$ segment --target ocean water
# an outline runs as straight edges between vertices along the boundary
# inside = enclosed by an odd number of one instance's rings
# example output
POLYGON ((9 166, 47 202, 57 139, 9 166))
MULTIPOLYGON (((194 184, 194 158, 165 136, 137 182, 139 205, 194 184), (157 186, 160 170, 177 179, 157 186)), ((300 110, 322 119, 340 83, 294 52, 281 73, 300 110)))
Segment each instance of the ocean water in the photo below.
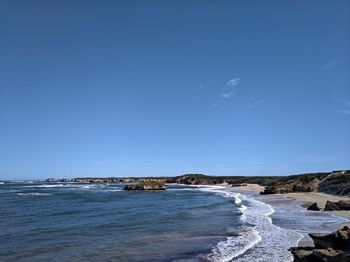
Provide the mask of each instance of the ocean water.
POLYGON ((0 183, 0 261, 155 261, 277 261, 292 261, 288 248, 297 245, 298 241, 308 232, 327 231, 332 227, 316 227, 316 223, 326 225, 335 225, 343 222, 341 218, 324 215, 315 216, 301 208, 290 206, 275 207, 264 203, 255 194, 244 194, 228 187, 218 186, 198 186, 170 185, 167 191, 154 192, 148 191, 129 192, 123 191, 124 184, 49 183, 33 181, 5 181, 0 183), (293 217, 289 216, 290 212, 294 212, 293 217))

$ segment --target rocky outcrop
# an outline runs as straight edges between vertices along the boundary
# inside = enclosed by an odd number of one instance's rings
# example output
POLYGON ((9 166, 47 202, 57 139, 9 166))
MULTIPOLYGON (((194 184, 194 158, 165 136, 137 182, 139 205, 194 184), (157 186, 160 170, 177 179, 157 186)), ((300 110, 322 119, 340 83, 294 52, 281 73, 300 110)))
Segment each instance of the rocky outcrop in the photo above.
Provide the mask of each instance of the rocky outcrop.
POLYGON ((126 185, 124 188, 124 190, 128 190, 126 191, 133 190, 144 190, 144 188, 142 184, 128 184, 130 185, 126 185))
POLYGON ((327 201, 325 207, 324 211, 335 211, 346 210, 350 210, 350 201, 339 201, 337 202, 327 201))
POLYGON ((305 247, 301 249, 296 248, 292 248, 291 251, 294 257, 294 262, 349 262, 350 257, 349 253, 346 253, 342 251, 331 249, 315 249, 311 247, 305 247))
POLYGON ((327 235, 317 234, 309 234, 314 241, 315 247, 301 247, 291 248, 290 250, 294 257, 294 262, 346 262, 350 261, 350 230, 347 226, 337 231, 327 235))
POLYGON ((316 249, 324 249, 329 248, 346 251, 350 251, 350 229, 346 226, 343 227, 343 228, 337 231, 327 235, 321 234, 309 234, 312 239, 313 239, 315 246, 316 249))
POLYGON ((314 203, 310 205, 307 209, 307 210, 314 211, 320 211, 320 209, 317 204, 318 203, 314 203))
POLYGON ((260 194, 280 194, 298 192, 309 192, 316 191, 318 185, 322 179, 326 178, 330 173, 314 173, 312 174, 307 174, 292 176, 284 177, 279 179, 266 187, 264 191, 260 194))
POLYGON ((125 186, 124 189, 125 190, 129 191, 132 190, 165 190, 167 189, 167 185, 164 183, 156 181, 149 181, 147 182, 135 184, 130 184, 125 186))

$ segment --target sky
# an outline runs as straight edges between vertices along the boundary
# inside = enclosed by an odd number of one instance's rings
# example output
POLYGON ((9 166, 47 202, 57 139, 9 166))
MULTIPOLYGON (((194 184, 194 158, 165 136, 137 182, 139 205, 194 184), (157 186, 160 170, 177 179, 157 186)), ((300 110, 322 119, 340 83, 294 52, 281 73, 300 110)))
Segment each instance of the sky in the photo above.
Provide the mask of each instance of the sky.
POLYGON ((310 172, 350 169, 350 1, 290 1, 200 0, 51 1, 34 1, 0 0, 0 179, 31 179, 94 176, 173 176, 188 173, 203 173, 209 175, 286 175, 310 172))

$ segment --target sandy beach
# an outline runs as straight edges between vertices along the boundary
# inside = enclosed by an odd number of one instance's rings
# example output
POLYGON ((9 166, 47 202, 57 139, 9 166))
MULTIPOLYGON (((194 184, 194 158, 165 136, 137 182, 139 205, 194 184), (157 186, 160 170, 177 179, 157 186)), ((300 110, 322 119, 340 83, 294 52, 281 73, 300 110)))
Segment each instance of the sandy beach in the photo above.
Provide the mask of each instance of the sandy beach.
MULTIPOLYGON (((350 200, 350 197, 332 195, 318 192, 301 192, 299 193, 295 193, 281 194, 293 199, 303 202, 302 206, 307 207, 311 204, 316 202, 318 206, 323 209, 324 208, 327 201, 333 201, 350 200)), ((256 184, 248 184, 244 186, 234 187, 240 190, 245 190, 254 191, 259 193, 264 190, 264 187, 260 185, 256 184)), ((345 218, 350 219, 350 211, 324 211, 327 213, 331 215, 333 215, 340 216, 345 218)))
POLYGON ((234 187, 235 189, 244 190, 254 191, 259 193, 264 190, 265 187, 257 184, 247 184, 243 186, 238 186, 234 187))
MULTIPOLYGON (((343 200, 348 201, 350 200, 350 197, 336 196, 322 193, 318 192, 309 192, 305 193, 292 193, 286 194, 288 197, 305 202, 305 206, 312 203, 317 203, 317 204, 320 208, 324 208, 327 201, 339 201, 343 200)), ((350 211, 324 211, 329 214, 340 216, 345 218, 350 219, 350 211)))

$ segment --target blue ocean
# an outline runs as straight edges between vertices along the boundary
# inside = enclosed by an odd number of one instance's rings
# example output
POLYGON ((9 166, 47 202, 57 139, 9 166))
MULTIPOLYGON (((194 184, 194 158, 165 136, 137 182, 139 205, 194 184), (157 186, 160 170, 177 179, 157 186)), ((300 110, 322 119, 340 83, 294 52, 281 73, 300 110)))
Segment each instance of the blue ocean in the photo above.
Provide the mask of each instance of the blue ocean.
POLYGON ((258 196, 235 192, 232 188, 221 186, 190 186, 170 184, 167 191, 123 191, 124 184, 49 183, 37 181, 0 181, 0 261, 126 261, 130 262, 149 261, 292 261, 288 248, 297 244, 307 231, 315 228, 315 223, 341 223, 341 218, 309 215, 303 209, 294 208, 289 210, 275 208, 260 201, 258 196), (290 212, 294 212, 293 218, 299 219, 291 222, 290 212))

